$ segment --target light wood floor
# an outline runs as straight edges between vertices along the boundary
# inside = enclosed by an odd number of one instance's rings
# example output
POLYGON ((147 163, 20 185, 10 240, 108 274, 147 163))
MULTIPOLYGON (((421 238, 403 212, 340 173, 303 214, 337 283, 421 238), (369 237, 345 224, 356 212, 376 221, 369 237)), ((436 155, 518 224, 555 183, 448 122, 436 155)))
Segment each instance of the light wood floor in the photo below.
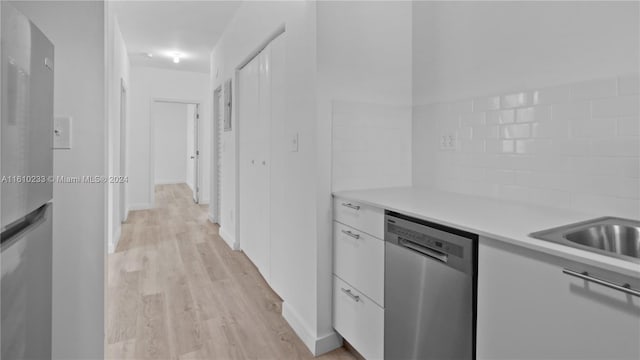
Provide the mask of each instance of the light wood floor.
MULTIPOLYGON (((190 190, 185 184, 156 186, 156 209, 130 212, 128 221, 123 226, 122 235, 115 253, 110 255, 108 261, 107 319, 107 358, 120 359, 310 359, 312 355, 281 316, 281 300, 267 285, 244 253, 232 251, 218 235, 218 228, 207 220, 207 208, 193 203, 190 190)), ((350 352, 341 348, 318 358, 323 359, 354 359, 350 352)))

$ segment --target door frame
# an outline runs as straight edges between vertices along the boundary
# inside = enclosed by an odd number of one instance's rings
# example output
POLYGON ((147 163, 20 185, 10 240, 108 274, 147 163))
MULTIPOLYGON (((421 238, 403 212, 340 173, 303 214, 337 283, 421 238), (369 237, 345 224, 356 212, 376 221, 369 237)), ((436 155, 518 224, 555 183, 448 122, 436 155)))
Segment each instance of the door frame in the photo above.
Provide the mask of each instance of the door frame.
POLYGON ((200 188, 200 184, 199 179, 200 175, 200 171, 199 167, 200 161, 199 128, 200 112, 199 104, 194 104, 194 113, 190 115, 193 116, 193 129, 194 133, 193 135, 194 147, 193 151, 194 151, 193 177, 194 177, 193 183, 192 196, 194 203, 199 204, 200 200, 200 196, 199 192, 200 188))
POLYGON ((219 154, 218 149, 222 150, 222 138, 221 127, 224 120, 220 115, 220 100, 223 95, 222 92, 222 84, 213 91, 213 116, 211 150, 212 161, 211 178, 210 198, 212 201, 212 211, 210 211, 210 220, 214 223, 220 224, 221 220, 221 200, 218 195, 222 193, 221 184, 219 181, 221 169, 218 168, 223 165, 221 159, 222 154, 219 154))
MULTIPOLYGON (((120 157, 120 163, 119 176, 123 177, 127 177, 127 152, 128 148, 127 143, 127 108, 128 104, 127 99, 127 87, 123 78, 121 78, 120 87, 120 147, 119 151, 120 157)), ((120 181, 119 212, 119 220, 122 224, 128 219, 128 208, 126 203, 127 187, 127 181, 120 181)))
MULTIPOLYGON (((172 98, 166 98, 152 97, 149 102, 149 145, 148 149, 149 153, 148 160, 149 158, 149 177, 148 181, 149 189, 149 204, 150 208, 155 208, 155 122, 153 116, 154 103, 173 103, 189 105, 189 104, 196 105, 200 108, 203 101, 199 100, 172 98)), ((194 181, 199 187, 200 179, 194 179, 194 181)), ((201 159, 197 158, 198 164, 201 159)))

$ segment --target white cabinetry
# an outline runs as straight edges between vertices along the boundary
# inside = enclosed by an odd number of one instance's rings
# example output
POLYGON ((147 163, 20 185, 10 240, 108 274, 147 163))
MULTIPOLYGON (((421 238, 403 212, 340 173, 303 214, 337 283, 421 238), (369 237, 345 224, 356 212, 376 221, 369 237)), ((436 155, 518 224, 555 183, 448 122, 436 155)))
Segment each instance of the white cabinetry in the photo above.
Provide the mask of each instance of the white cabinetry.
POLYGON ((334 233, 333 238, 334 260, 333 327, 362 355, 368 359, 379 359, 383 358, 384 308, 384 244, 383 240, 384 228, 384 213, 382 209, 343 199, 334 198, 334 233))
POLYGON ((640 279, 625 278, 619 275, 558 258, 481 237, 479 249, 478 317, 477 338, 477 359, 640 359, 640 298, 562 273, 565 268, 580 272, 587 271, 590 275, 617 283, 629 283, 635 288, 639 287, 640 279))

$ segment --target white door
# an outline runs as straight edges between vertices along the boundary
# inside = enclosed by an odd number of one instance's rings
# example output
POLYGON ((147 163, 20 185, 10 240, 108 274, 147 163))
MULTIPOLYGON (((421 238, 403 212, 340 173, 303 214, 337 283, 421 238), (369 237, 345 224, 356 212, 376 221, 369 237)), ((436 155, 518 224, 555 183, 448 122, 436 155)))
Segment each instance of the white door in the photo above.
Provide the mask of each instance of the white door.
POLYGON ((271 89, 270 48, 268 47, 259 54, 259 114, 254 130, 256 134, 256 144, 257 155, 255 185, 256 189, 255 206, 256 213, 255 222, 255 228, 257 232, 254 248, 258 258, 254 262, 266 280, 270 281, 270 235, 269 222, 271 213, 269 203, 270 166, 271 140, 271 89))
POLYGON ((261 211, 257 209, 261 206, 257 189, 259 185, 258 171, 260 162, 260 150, 257 143, 258 138, 256 129, 259 125, 260 109, 260 57, 258 56, 240 70, 239 75, 239 111, 238 116, 239 148, 239 232, 240 246, 245 253, 262 272, 264 265, 263 254, 260 255, 258 242, 263 240, 265 234, 259 229, 260 223, 256 220, 257 216, 261 211))
POLYGON ((199 155, 200 157, 199 148, 198 134, 199 120, 200 117, 199 112, 199 105, 196 103, 195 108, 193 115, 193 140, 194 148, 192 153, 193 169, 193 180, 194 188, 192 192, 193 196, 193 200, 196 204, 199 203, 199 155))

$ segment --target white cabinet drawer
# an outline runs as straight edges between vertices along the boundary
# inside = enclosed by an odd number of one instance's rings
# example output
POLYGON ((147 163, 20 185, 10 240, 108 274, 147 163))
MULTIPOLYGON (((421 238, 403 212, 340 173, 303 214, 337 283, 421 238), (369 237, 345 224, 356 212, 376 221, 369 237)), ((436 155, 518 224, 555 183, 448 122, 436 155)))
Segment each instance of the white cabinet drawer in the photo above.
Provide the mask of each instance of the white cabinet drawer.
POLYGON ((384 307, 384 242, 365 233, 337 222, 334 222, 333 247, 334 255, 334 273, 338 276, 354 286, 378 304, 384 307))
POLYGON ((373 207, 356 202, 340 198, 334 198, 334 219, 342 223, 369 234, 382 240, 384 236, 384 213, 383 209, 373 207))
POLYGON ((367 359, 383 359, 384 310, 357 290, 334 275, 333 308, 333 324, 338 333, 342 336, 363 356, 367 359))

